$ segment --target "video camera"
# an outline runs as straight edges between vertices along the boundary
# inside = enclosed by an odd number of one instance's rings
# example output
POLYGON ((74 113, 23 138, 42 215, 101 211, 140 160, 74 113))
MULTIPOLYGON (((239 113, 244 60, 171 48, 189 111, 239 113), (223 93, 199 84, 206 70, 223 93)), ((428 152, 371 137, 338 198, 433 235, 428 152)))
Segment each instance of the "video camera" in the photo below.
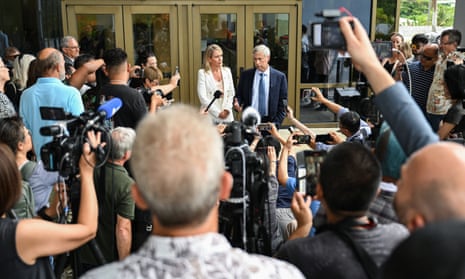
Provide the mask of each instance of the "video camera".
MULTIPOLYGON (((86 135, 89 130, 102 131, 106 137, 107 141, 111 140, 108 130, 104 125, 105 119, 110 119, 122 105, 122 100, 118 98, 114 98, 109 101, 101 105, 96 112, 89 111, 83 113, 79 116, 68 119, 66 114, 62 108, 48 107, 40 107, 41 117, 45 120, 66 120, 62 123, 40 128, 41 135, 53 137, 52 141, 43 145, 40 152, 45 169, 49 171, 58 171, 61 176, 66 177, 76 175, 79 171, 79 162, 82 152, 82 146, 87 140, 86 135)), ((103 164, 108 156, 100 147, 97 151, 97 160, 103 164)))
POLYGON ((270 228, 270 217, 265 214, 270 214, 269 193, 269 177, 268 173, 269 165, 267 154, 260 151, 254 152, 250 149, 248 144, 257 134, 256 128, 260 121, 260 115, 254 109, 251 114, 248 107, 243 113, 243 122, 233 121, 224 130, 225 134, 224 138, 225 148, 225 161, 226 167, 233 177, 233 187, 231 193, 230 198, 220 203, 219 215, 220 231, 230 242, 233 247, 238 247, 250 252, 263 254, 272 256, 272 232, 270 228))
POLYGON ((323 17, 325 20, 321 22, 311 23, 311 30, 313 47, 317 49, 329 49, 346 50, 346 42, 344 37, 340 29, 339 22, 336 18, 340 17, 341 13, 339 10, 324 10, 321 12, 316 14, 316 16, 323 17))

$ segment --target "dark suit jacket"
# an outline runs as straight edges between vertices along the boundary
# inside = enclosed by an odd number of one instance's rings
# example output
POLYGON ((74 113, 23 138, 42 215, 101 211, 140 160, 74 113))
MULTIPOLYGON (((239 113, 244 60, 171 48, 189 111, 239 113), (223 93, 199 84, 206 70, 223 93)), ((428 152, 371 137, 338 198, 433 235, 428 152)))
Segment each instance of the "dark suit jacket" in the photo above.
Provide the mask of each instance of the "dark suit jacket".
MULTIPOLYGON (((286 76, 281 72, 271 67, 270 68, 270 86, 269 91, 268 116, 262 116, 262 122, 273 122, 279 127, 286 116, 286 111, 288 95, 288 90, 286 76)), ((253 93, 253 82, 256 69, 252 68, 253 69, 248 69, 242 72, 240 76, 236 97, 240 105, 242 105, 244 109, 251 106, 253 93)))

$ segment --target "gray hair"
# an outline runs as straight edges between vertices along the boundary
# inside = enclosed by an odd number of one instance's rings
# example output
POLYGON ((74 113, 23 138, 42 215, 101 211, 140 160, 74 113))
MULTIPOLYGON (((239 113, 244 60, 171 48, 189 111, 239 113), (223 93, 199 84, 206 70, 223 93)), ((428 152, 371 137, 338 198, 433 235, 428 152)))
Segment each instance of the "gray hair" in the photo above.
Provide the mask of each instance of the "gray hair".
POLYGON ((112 139, 111 158, 113 160, 118 160, 122 158, 127 151, 132 151, 132 149, 136 136, 135 130, 131 128, 123 127, 118 127, 113 129, 111 135, 112 139))
POLYGON ((18 88, 20 90, 24 90, 26 87, 28 78, 28 74, 30 63, 36 59, 36 57, 32 55, 28 54, 24 54, 24 55, 16 57, 14 61, 13 62, 13 80, 15 84, 18 88))
POLYGON ((270 50, 266 45, 261 44, 256 46, 255 46, 252 53, 254 54, 259 53, 263 54, 267 57, 269 57, 271 55, 271 51, 270 50))
MULTIPOLYGON (((46 75, 50 70, 54 69, 57 65, 61 64, 64 60, 63 56, 61 52, 57 50, 53 50, 45 59, 39 59, 38 57, 37 68, 37 72, 41 74, 42 75, 46 75)), ((40 52, 38 56, 39 58, 40 56, 40 52)))
POLYGON ((69 36, 64 36, 61 41, 60 46, 61 49, 65 48, 69 46, 69 42, 72 40, 75 40, 77 43, 77 40, 72 36, 71 36, 67 35, 69 36))
POLYGON ((205 221, 211 210, 216 205, 222 176, 224 172, 223 140, 209 119, 199 114, 197 109, 184 104, 177 104, 154 115, 148 115, 139 124, 137 130, 137 137, 134 145, 131 166, 138 188, 151 210, 157 218, 161 225, 168 227, 175 227, 200 224, 205 221))

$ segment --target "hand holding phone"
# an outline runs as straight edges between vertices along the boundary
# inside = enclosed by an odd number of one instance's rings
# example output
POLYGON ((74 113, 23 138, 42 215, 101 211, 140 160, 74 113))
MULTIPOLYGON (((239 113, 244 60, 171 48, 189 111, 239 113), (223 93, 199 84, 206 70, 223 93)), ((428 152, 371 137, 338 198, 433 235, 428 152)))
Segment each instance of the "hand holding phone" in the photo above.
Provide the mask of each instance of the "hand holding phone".
POLYGON ((311 140, 311 136, 309 135, 293 135, 293 140, 294 138, 297 142, 294 144, 310 144, 311 140))

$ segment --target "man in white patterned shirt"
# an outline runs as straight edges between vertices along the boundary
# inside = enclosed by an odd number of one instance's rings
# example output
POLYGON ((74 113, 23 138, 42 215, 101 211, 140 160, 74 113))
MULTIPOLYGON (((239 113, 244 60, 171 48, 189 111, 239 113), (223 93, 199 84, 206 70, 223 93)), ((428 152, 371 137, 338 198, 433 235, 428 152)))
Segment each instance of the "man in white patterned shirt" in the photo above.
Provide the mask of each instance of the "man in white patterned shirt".
POLYGON ((110 264, 86 273, 83 278, 264 278, 304 278, 294 266, 278 260, 259 255, 250 255, 240 249, 232 248, 224 236, 218 233, 218 200, 228 199, 232 184, 232 176, 224 169, 223 142, 215 127, 211 125, 208 118, 200 115, 196 109, 183 105, 176 105, 155 115, 149 115, 138 125, 136 141, 133 148, 132 167, 137 185, 133 189, 133 194, 136 204, 143 208, 149 208, 153 214, 153 234, 140 249, 137 253, 129 256, 122 262, 110 264))

